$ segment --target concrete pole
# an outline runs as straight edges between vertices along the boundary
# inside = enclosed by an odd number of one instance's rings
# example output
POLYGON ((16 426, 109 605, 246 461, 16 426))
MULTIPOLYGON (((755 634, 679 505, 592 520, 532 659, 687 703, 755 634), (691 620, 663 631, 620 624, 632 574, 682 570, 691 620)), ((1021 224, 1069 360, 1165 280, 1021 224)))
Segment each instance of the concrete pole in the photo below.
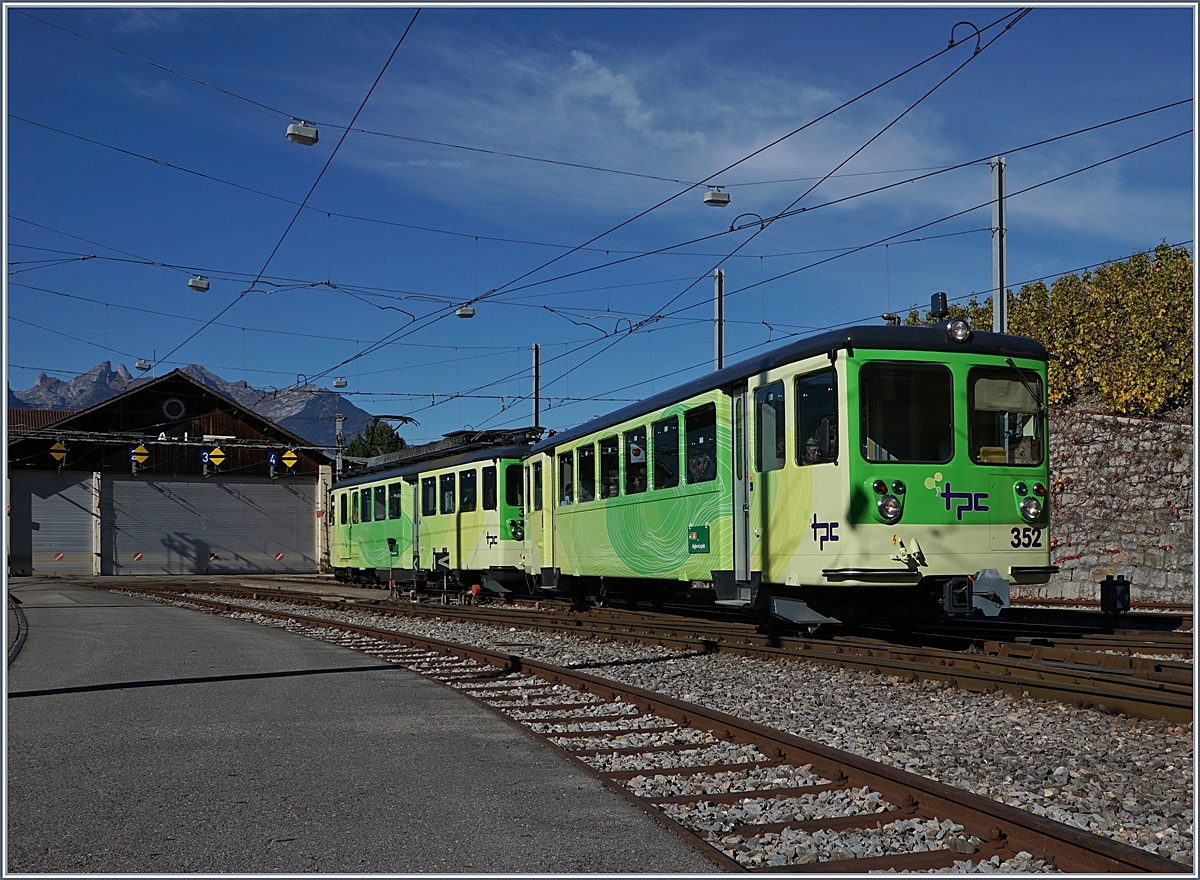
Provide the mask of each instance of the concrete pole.
POLYGON ((724 310, 724 290, 725 274, 723 269, 716 269, 714 276, 714 312, 715 326, 714 349, 714 369, 719 370, 723 368, 725 343, 724 334, 725 317, 724 310))
POLYGON ((992 170, 992 255, 993 331, 997 333, 1008 333, 1007 299, 1007 248, 1006 244, 1007 226, 1005 196, 1005 157, 997 156, 988 163, 992 170))

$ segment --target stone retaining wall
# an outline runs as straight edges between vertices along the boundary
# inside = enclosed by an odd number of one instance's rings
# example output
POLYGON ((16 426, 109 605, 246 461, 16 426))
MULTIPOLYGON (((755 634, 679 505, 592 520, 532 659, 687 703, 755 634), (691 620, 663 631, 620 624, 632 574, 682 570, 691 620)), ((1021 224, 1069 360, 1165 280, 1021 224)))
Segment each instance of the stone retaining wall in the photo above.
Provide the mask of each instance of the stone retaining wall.
POLYGON ((1051 407, 1051 562, 1062 569, 1046 586, 1014 588, 1014 594, 1028 597, 1099 598, 1099 582, 1107 575, 1122 575, 1130 581, 1133 601, 1192 603, 1194 588, 1193 526, 1193 433, 1191 424, 1114 416, 1060 407, 1051 407))

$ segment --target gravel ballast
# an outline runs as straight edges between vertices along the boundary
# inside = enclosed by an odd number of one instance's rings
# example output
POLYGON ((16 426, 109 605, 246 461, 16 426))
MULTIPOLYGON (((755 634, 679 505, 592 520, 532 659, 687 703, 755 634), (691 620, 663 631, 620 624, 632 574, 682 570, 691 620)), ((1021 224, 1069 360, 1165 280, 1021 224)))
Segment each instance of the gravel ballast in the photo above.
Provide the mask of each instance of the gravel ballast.
MULTIPOLYGON (((505 651, 578 670, 716 709, 951 785, 1191 865, 1194 828, 1193 726, 1131 717, 1040 700, 964 691, 942 682, 918 682, 799 661, 749 659, 726 654, 677 654, 668 650, 582 637, 436 619, 396 617, 365 612, 306 609, 302 614, 505 651)), ((580 717, 565 723, 538 722, 531 726, 545 734, 605 729, 606 719, 580 717)), ((1032 858, 1015 865, 974 864, 970 871, 1047 870, 1032 858)), ((262 600, 242 604, 287 611, 295 607, 262 600)), ((497 689, 495 700, 526 699, 497 689)), ((646 715, 636 726, 655 727, 655 720, 646 715)), ((628 715, 620 725, 631 727, 628 715)))

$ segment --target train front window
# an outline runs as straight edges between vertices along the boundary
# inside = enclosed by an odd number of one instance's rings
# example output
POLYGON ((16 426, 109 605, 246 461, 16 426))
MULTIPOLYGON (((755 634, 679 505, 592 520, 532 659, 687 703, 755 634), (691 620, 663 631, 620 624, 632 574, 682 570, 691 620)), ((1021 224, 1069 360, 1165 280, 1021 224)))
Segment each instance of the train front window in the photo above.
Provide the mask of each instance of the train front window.
POLYGON ((861 451, 866 461, 874 462, 948 463, 953 457, 953 379, 949 369, 942 365, 899 362, 876 362, 865 365, 860 371, 861 451))
POLYGON ((978 464, 1040 465, 1044 458, 1043 432, 1038 410, 1043 388, 1040 376, 1033 371, 1023 370, 1018 374, 1014 368, 979 368, 971 369, 968 380, 969 393, 969 449, 971 460, 978 464))

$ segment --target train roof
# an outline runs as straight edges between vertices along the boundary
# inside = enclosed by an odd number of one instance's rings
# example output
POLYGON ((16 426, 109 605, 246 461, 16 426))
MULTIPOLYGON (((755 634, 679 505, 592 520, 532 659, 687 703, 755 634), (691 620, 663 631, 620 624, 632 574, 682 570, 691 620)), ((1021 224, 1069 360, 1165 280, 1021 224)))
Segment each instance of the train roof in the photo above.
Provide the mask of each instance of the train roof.
POLYGON ((575 427, 559 432, 536 443, 530 451, 538 453, 621 422, 661 409, 709 390, 733 386, 751 377, 795 361, 841 349, 888 349, 900 351, 969 352, 1046 361, 1049 357, 1042 343, 1026 337, 972 330, 970 339, 961 343, 950 339, 945 323, 935 325, 907 326, 859 326, 828 331, 801 339, 700 377, 575 427))
POLYGON ((359 476, 344 479, 337 482, 333 488, 337 489, 348 488, 352 486, 411 477, 433 470, 500 458, 522 459, 528 455, 531 447, 527 444, 511 444, 507 445, 479 448, 431 459, 427 458, 419 462, 384 470, 379 470, 359 476))

